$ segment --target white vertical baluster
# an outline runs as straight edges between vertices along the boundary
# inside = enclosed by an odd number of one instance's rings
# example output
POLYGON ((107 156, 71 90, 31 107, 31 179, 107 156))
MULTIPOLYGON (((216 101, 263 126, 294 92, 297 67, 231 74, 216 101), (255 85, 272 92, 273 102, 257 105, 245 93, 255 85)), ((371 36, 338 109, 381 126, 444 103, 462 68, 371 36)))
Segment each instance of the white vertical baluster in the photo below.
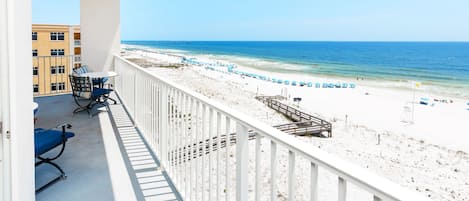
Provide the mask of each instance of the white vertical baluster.
POLYGON ((206 174, 205 167, 205 161, 204 161, 206 157, 205 158, 206 152, 206 138, 207 128, 206 123, 207 125, 206 114, 206 109, 207 109, 205 104, 203 104, 202 107, 202 122, 201 120, 202 126, 202 154, 201 158, 202 164, 202 200, 206 200, 204 199, 205 193, 205 172, 206 174))
POLYGON ((196 126, 195 130, 196 142, 196 148, 195 161, 196 159, 195 166, 196 164, 195 173, 195 200, 200 200, 198 199, 199 189, 199 185, 200 187, 203 186, 198 184, 201 182, 198 182, 199 178, 199 174, 198 167, 200 167, 200 156, 199 158, 200 152, 200 146, 199 141, 200 119, 200 110, 199 103, 197 100, 196 107, 196 126))
POLYGON ((173 89, 169 87, 169 97, 168 95, 169 103, 169 116, 168 120, 169 124, 168 141, 168 148, 169 158, 168 163, 169 161, 169 174, 172 176, 174 176, 173 171, 173 154, 174 150, 172 146, 172 138, 174 135, 173 113, 174 109, 173 101, 174 99, 173 93, 173 89))
POLYGON ((318 167, 316 164, 312 163, 311 162, 310 171, 311 169, 310 176, 310 190, 311 188, 310 197, 310 201, 318 201, 318 167))
POLYGON ((341 201, 346 201, 346 198, 347 188, 345 179, 344 179, 340 177, 339 176, 338 183, 338 200, 341 201))
POLYGON ((220 178, 221 160, 221 113, 219 112, 217 112, 217 132, 217 143, 216 141, 217 147, 217 168, 216 189, 216 200, 220 200, 220 178))
POLYGON ((271 201, 273 201, 277 200, 276 177, 277 177, 276 173, 277 169, 276 157, 277 153, 277 144, 273 141, 271 141, 271 201))
POLYGON ((209 164, 208 173, 209 191, 208 195, 209 201, 211 201, 212 193, 212 153, 211 155, 213 148, 213 138, 212 140, 214 130, 214 126, 213 121, 214 113, 212 108, 209 108, 209 119, 208 123, 209 129, 208 151, 208 156, 209 164))
POLYGON ((179 137, 181 133, 180 128, 180 117, 179 119, 180 109, 179 101, 180 99, 180 91, 175 89, 175 93, 174 112, 174 116, 175 133, 173 136, 174 142, 173 140, 174 146, 174 160, 174 176, 176 183, 177 188, 181 190, 181 184, 180 179, 179 168, 180 150, 180 144, 179 137))
POLYGON ((261 152, 261 136, 260 134, 256 134, 256 138, 255 157, 255 171, 256 175, 255 180, 255 201, 260 201, 261 190, 261 186, 260 182, 261 178, 261 170, 260 166, 261 152))
POLYGON ((292 201, 294 200, 295 180, 295 154, 294 152, 290 150, 289 153, 289 164, 288 183, 288 200, 292 201))
POLYGON ((183 136, 183 145, 182 152, 183 152, 182 156, 183 156, 182 160, 183 164, 182 166, 184 182, 184 190, 183 188, 184 194, 184 199, 185 197, 188 201, 189 200, 188 196, 188 175, 187 173, 189 160, 188 162, 188 140, 188 134, 187 127, 188 123, 187 120, 188 116, 187 107, 187 96, 184 92, 183 94, 182 99, 182 115, 181 115, 183 126, 182 125, 183 131, 182 130, 183 136))
POLYGON ((225 194, 225 200, 228 201, 229 201, 229 196, 230 190, 229 192, 230 182, 230 141, 230 119, 227 115, 225 121, 226 131, 225 129, 226 136, 225 140, 226 146, 226 159, 225 163, 226 169, 225 173, 226 177, 225 194))
POLYGON ((237 121, 236 134, 236 197, 237 201, 244 201, 248 200, 248 168, 249 158, 248 151, 249 147, 248 136, 248 128, 238 122, 237 121))
POLYGON ((160 114, 161 124, 161 130, 160 128, 161 135, 161 150, 162 156, 161 154, 162 159, 162 163, 167 167, 164 168, 168 168, 168 139, 168 110, 168 93, 167 88, 166 86, 162 84, 161 87, 161 103, 160 101, 161 107, 160 105, 161 110, 160 114))
POLYGON ((194 179, 194 172, 192 171, 196 170, 196 167, 194 163, 195 159, 194 156, 196 139, 195 136, 195 117, 194 104, 194 100, 191 96, 190 99, 190 118, 191 138, 190 157, 190 183, 189 196, 190 200, 194 200, 192 199, 192 195, 195 194, 192 192, 194 183, 193 177, 194 179))

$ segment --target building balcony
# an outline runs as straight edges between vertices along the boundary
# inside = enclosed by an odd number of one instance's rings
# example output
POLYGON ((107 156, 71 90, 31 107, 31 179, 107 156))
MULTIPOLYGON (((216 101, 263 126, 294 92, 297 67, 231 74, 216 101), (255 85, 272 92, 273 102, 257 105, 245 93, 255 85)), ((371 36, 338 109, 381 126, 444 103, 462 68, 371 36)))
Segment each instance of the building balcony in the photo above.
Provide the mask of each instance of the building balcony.
MULTIPOLYGON (((120 75, 114 78, 115 94, 119 104, 97 108, 92 112, 97 114, 91 117, 86 113, 71 115, 75 105, 71 95, 34 98, 39 104, 38 121, 36 127, 48 128, 64 122, 71 123, 76 136, 68 142, 64 155, 57 161, 68 175, 67 179, 56 184, 37 195, 37 200, 210 200, 276 200, 280 199, 297 200, 392 200, 428 200, 420 195, 324 152, 271 127, 231 109, 197 93, 162 78, 119 56, 114 56, 114 70, 120 75)), ((36 169, 36 186, 45 182, 52 172, 45 166, 36 169)))
MULTIPOLYGON (((160 168, 158 159, 153 155, 144 139, 137 131, 132 122, 127 115, 122 104, 111 105, 107 108, 98 108, 94 111, 96 115, 91 117, 85 112, 72 115, 72 111, 76 106, 71 94, 54 96, 38 97, 34 99, 39 105, 36 128, 51 128, 63 122, 72 124, 72 130, 76 135, 68 141, 63 155, 55 161, 66 171, 67 178, 53 185, 36 195, 36 200, 40 201, 57 200, 99 200, 103 201, 110 200, 177 200, 178 195, 170 180, 160 168)), ((54 168, 48 165, 42 165, 36 168, 36 187, 46 183, 53 177, 56 172, 54 168)), ((53 155, 55 153, 47 153, 53 155)))

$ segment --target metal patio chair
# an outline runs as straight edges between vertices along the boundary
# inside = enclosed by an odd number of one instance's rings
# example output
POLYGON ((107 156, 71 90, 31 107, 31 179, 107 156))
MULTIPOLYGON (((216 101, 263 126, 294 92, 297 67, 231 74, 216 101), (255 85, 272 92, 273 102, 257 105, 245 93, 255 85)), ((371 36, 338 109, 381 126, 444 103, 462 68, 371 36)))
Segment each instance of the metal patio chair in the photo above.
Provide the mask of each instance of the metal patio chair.
POLYGON ((71 132, 66 132, 66 130, 71 128, 71 124, 63 124, 56 127, 56 129, 62 129, 60 130, 55 130, 51 129, 47 130, 40 128, 35 129, 34 132, 35 156, 36 160, 35 167, 37 167, 43 164, 48 164, 52 166, 57 169, 61 174, 47 183, 36 189, 36 194, 42 191, 48 187, 62 179, 66 179, 65 173, 61 167, 57 164, 53 162, 63 154, 67 140, 75 136, 75 134, 71 132), (40 156, 50 151, 58 146, 62 146, 59 153, 53 157, 47 158, 40 156))
POLYGON ((72 88, 72 95, 74 98, 75 102, 79 107, 73 111, 74 114, 83 111, 87 111, 91 117, 91 111, 93 107, 97 104, 103 104, 109 95, 113 90, 104 88, 97 88, 93 87, 93 83, 89 77, 83 77, 76 75, 71 74, 70 76, 70 81, 72 88), (101 99, 102 98, 105 100, 101 101, 101 99))

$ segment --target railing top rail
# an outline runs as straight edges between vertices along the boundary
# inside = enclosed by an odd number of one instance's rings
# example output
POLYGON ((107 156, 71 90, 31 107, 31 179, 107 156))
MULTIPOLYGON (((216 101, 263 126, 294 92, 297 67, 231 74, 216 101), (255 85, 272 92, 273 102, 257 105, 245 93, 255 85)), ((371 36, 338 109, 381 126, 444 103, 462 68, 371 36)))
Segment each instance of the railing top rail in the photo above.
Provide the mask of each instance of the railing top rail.
POLYGON ((340 177, 346 179, 347 181, 355 184, 384 200, 409 201, 421 200, 430 201, 432 200, 400 186, 399 185, 372 173, 370 171, 348 162, 311 145, 301 141, 292 136, 286 134, 273 127, 242 113, 241 113, 185 87, 175 83, 165 78, 158 76, 146 69, 141 67, 136 64, 129 61, 118 55, 114 56, 137 70, 148 75, 169 86, 182 92, 220 112, 241 124, 268 138, 294 152, 301 155, 312 162, 334 173, 340 177))

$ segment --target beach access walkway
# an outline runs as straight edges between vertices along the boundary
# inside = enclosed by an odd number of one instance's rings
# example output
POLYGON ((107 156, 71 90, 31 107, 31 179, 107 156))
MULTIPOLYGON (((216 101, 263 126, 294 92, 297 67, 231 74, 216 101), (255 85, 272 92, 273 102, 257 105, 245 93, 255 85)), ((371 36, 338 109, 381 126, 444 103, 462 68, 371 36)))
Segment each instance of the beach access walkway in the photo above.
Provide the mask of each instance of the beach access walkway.
POLYGON ((290 106, 279 101, 279 100, 286 99, 282 96, 256 96, 255 98, 265 104, 269 107, 282 114, 294 122, 275 126, 274 127, 286 133, 296 135, 302 136, 311 135, 320 135, 328 137, 332 137, 332 127, 331 123, 290 106))

